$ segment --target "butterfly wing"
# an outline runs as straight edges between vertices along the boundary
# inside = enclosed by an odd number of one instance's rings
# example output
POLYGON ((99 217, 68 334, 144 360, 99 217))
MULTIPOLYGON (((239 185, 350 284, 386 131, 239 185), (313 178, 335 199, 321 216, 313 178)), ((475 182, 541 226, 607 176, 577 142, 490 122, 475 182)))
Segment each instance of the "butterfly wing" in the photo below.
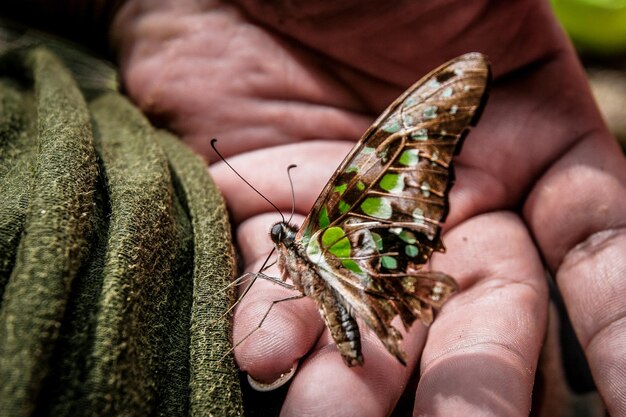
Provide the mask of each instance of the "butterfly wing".
POLYGON ((389 106, 367 131, 336 171, 320 195, 296 236, 305 249, 309 260, 319 267, 320 274, 360 318, 374 330, 390 351, 400 359, 402 352, 398 349, 399 333, 389 323, 398 314, 407 328, 418 318, 427 325, 432 321, 432 308, 438 308, 457 288, 455 281, 444 274, 419 270, 435 250, 444 251, 440 235, 440 223, 445 220, 448 210, 448 192, 453 181, 452 158, 460 149, 460 145, 470 126, 476 123, 485 101, 490 72, 488 61, 480 53, 470 53, 449 61, 420 80, 389 106))

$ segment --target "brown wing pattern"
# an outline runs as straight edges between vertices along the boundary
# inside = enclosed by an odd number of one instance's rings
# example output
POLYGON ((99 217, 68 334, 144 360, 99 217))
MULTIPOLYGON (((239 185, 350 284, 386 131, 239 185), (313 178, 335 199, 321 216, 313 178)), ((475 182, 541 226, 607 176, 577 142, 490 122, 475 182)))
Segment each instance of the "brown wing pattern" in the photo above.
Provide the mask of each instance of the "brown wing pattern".
POLYGON ((417 218, 425 236, 439 248, 439 223, 444 220, 447 213, 447 193, 453 178, 451 167, 452 156, 460 149, 459 145, 468 128, 476 122, 485 99, 485 93, 490 74, 488 62, 482 54, 470 53, 457 58, 434 70, 411 87, 387 108, 368 130, 341 164, 327 184, 298 232, 298 237, 305 241, 317 231, 339 223, 347 217, 349 212, 376 222, 390 223, 401 221, 413 222, 417 218), (367 198, 386 197, 376 211, 376 200, 369 200, 365 205, 365 212, 360 204, 367 198), (387 202, 392 203, 391 217, 387 202))
POLYGON ((296 239, 301 241, 311 262, 319 266, 322 276, 344 299, 351 309, 373 329, 391 352, 401 359, 402 353, 397 346, 401 336, 389 323, 396 315, 400 315, 405 326, 409 327, 417 317, 428 325, 432 320, 432 307, 438 308, 457 287, 453 279, 444 274, 419 270, 435 250, 444 251, 440 236, 440 223, 445 220, 448 210, 448 193, 453 180, 452 159, 469 127, 476 122, 485 100, 490 76, 489 64, 482 54, 474 53, 461 56, 436 69, 410 88, 389 107, 368 130, 340 166, 324 189, 299 231, 296 239))

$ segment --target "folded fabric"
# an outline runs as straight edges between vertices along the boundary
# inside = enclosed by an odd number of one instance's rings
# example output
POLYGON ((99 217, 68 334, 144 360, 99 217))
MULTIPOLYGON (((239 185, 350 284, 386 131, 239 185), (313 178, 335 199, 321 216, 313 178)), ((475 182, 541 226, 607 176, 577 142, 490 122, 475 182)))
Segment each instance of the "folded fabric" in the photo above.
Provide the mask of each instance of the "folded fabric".
POLYGON ((116 90, 81 91, 72 75, 52 53, 41 47, 9 51, 0 56, 0 411, 9 416, 45 415, 64 416, 97 415, 204 415, 227 416, 243 415, 238 374, 230 355, 230 321, 223 318, 233 295, 224 291, 235 269, 228 219, 224 203, 203 162, 172 135, 153 128, 142 114, 116 90))

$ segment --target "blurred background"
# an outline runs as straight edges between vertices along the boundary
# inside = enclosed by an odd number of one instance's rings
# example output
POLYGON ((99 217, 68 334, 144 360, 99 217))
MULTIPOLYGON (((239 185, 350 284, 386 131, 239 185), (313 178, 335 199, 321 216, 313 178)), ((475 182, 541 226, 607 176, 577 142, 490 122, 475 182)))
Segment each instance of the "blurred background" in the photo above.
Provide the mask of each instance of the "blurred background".
POLYGON ((603 114, 609 126, 625 150, 626 147, 626 0, 551 0, 553 9, 557 17, 575 45, 585 66, 594 95, 603 114))

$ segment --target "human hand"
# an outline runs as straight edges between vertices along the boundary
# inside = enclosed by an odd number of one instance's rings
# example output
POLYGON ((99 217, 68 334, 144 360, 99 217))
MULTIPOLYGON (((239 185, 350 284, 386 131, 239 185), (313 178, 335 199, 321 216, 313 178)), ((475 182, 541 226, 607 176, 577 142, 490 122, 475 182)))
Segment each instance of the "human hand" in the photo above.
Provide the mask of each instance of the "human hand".
MULTIPOLYGON (((626 310, 623 255, 625 250, 626 162, 597 113, 574 53, 553 19, 545 1, 533 0, 510 2, 403 2, 391 7, 385 2, 312 2, 273 4, 250 1, 238 3, 155 2, 130 0, 119 14, 113 31, 128 92, 144 110, 173 129, 208 160, 215 161, 208 142, 214 135, 233 165, 279 207, 288 212, 292 201, 284 167, 295 162, 296 222, 301 220, 336 167, 379 112, 417 78, 450 58, 471 51, 481 51, 492 59, 495 81, 480 124, 470 134, 456 163, 456 184, 450 195, 450 214, 445 225, 447 254, 433 257, 431 268, 455 276, 462 290, 446 304, 428 332, 418 324, 405 336, 403 347, 410 359, 407 368, 399 364, 371 333, 362 328, 365 363, 361 368, 345 368, 310 299, 277 304, 262 327, 234 351, 240 367, 258 381, 271 382, 300 362, 283 407, 283 415, 389 415, 416 367, 421 372, 415 399, 415 415, 528 415, 537 360, 546 326, 548 298, 543 262, 554 274, 597 385, 611 415, 626 415, 625 368, 626 332, 620 331, 626 310)), ((248 271, 256 271, 272 245, 266 234, 279 216, 219 162, 210 169, 224 194, 237 227, 237 241, 248 271)), ((238 307, 235 318, 235 343, 256 326, 272 301, 294 294, 267 282, 258 282, 238 307)))

